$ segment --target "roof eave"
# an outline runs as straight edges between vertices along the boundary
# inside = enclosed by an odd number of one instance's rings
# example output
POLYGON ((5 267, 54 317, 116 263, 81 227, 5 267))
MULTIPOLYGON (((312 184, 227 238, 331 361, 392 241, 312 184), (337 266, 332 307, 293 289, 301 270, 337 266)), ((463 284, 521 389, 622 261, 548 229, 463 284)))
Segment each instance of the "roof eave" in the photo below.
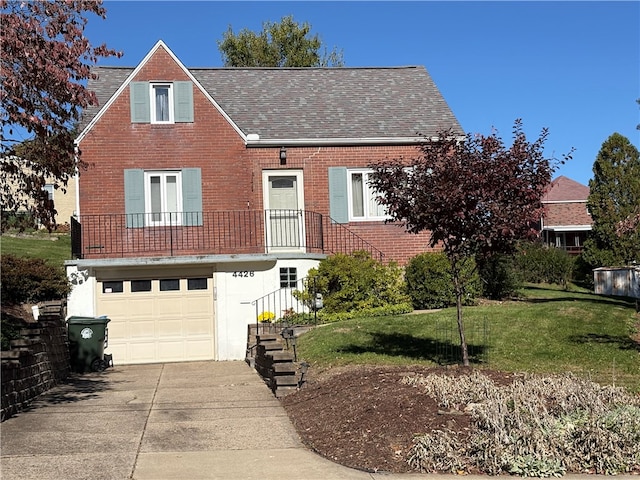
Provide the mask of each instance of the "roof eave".
MULTIPOLYGON (((376 145, 418 145, 424 143, 427 138, 418 136, 410 137, 375 137, 353 138, 291 138, 269 139, 249 139, 248 136, 244 136, 247 148, 276 147, 288 146, 293 147, 326 146, 353 146, 376 145)), ((439 137, 431 137, 429 140, 436 141, 439 137)), ((459 137, 464 140, 464 135, 459 137)))
POLYGON ((543 229, 544 230, 561 232, 572 231, 588 231, 592 230, 592 225, 545 225, 543 229))

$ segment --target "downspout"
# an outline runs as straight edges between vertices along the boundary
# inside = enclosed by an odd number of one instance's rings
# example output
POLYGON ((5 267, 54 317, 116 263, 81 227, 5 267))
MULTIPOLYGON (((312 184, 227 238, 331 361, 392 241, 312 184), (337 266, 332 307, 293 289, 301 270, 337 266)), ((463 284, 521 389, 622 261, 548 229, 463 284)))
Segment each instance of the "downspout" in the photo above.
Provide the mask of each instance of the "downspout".
POLYGON ((76 143, 74 146, 74 152, 75 170, 74 174, 75 178, 75 187, 76 185, 75 194, 75 216, 79 221, 80 215, 79 189, 79 172, 78 165, 80 150, 76 143))

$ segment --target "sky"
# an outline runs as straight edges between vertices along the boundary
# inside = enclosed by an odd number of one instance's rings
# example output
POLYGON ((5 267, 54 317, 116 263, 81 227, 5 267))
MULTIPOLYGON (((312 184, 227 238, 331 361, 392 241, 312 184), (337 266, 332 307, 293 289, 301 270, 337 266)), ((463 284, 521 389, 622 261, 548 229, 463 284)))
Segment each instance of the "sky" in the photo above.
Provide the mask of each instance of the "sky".
POLYGON ((603 143, 614 133, 622 134, 640 149, 640 107, 636 102, 640 95, 640 2, 587 2, 383 1, 283 1, 155 1, 105 1, 106 20, 91 15, 84 34, 94 46, 104 43, 124 54, 121 58, 100 59, 99 65, 136 66, 159 40, 163 40, 186 67, 221 67, 223 62, 217 43, 230 26, 235 34, 245 29, 260 32, 265 21, 276 22, 291 14, 296 22, 310 24, 312 34, 317 34, 329 51, 335 48, 342 51, 346 67, 422 65, 427 69, 466 133, 489 135, 494 129, 510 146, 515 119, 522 119, 528 140, 535 141, 544 127, 549 130, 544 155, 560 160, 573 149, 572 158, 556 171, 555 176, 564 175, 586 185, 592 177, 592 166, 603 143))

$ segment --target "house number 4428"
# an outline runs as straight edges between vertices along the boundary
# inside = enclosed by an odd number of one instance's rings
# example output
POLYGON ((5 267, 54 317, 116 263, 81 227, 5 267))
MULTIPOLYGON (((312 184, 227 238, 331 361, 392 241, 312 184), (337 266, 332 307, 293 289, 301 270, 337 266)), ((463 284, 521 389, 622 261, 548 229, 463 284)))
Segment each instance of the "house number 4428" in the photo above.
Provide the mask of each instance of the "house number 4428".
POLYGON ((245 278, 254 277, 255 272, 253 271, 234 271, 232 274, 233 277, 238 278, 245 278))

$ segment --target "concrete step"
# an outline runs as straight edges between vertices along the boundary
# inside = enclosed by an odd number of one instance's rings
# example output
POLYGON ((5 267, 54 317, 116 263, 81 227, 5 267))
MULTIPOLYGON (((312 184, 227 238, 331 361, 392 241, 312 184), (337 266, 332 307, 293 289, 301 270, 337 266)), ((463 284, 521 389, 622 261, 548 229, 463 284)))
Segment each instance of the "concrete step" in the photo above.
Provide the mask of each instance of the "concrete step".
POLYGON ((289 374, 291 375, 295 375, 297 370, 295 365, 290 362, 283 363, 275 363, 271 366, 275 375, 285 375, 289 374))
POLYGON ((274 363, 289 362, 293 362, 293 353, 286 351, 273 351, 267 353, 266 356, 274 363))
POLYGON ((280 388, 286 386, 298 386, 298 379, 296 375, 283 375, 281 376, 274 376, 271 381, 273 386, 280 388))

